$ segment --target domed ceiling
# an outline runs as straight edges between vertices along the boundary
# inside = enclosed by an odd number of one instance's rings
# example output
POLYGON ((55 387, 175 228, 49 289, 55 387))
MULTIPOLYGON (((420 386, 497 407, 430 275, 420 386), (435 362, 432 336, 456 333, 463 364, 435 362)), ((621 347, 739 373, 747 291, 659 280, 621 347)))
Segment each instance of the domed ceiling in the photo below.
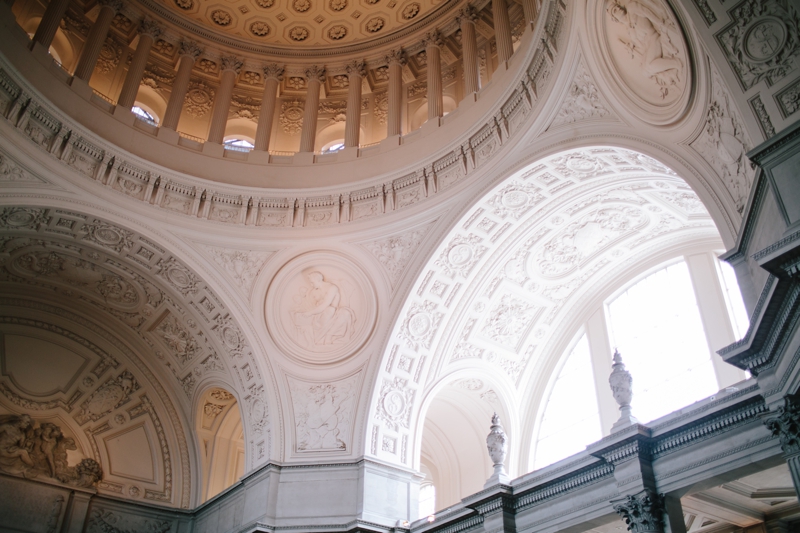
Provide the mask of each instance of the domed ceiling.
POLYGON ((171 12, 188 19, 204 28, 259 44, 292 47, 316 48, 334 45, 359 43, 388 36, 400 30, 419 26, 418 22, 444 7, 457 2, 447 0, 153 0, 164 4, 171 12))

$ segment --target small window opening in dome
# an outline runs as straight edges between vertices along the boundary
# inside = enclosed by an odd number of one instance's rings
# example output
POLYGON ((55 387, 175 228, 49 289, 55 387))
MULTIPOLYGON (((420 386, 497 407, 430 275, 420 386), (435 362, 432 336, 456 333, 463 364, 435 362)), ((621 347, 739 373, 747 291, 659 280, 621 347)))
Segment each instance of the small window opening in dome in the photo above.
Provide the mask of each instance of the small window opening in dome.
POLYGON ((435 486, 431 483, 422 483, 419 490, 419 518, 432 516, 436 509, 436 491, 435 486))
POLYGON ((344 143, 341 139, 336 141, 334 141, 322 149, 322 154, 330 153, 334 153, 339 151, 344 148, 344 143))
POLYGON ((224 143, 225 148, 230 150, 246 152, 251 150, 254 148, 254 144, 247 140, 239 138, 230 138, 232 139, 225 140, 224 143))
POLYGON ((154 126, 158 126, 158 121, 156 117, 141 107, 134 105, 131 109, 132 113, 145 122, 154 126))

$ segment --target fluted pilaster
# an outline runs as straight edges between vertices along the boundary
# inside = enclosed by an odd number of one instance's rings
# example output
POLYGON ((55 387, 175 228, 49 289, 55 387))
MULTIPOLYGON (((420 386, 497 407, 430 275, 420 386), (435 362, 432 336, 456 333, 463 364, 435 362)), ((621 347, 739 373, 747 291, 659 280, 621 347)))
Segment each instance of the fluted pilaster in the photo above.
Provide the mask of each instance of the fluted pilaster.
POLYGON ((139 41, 127 73, 117 102, 117 106, 130 109, 133 105, 145 70, 150 51, 154 42, 161 34, 163 30, 161 26, 153 21, 143 20, 140 26, 139 35, 139 41))
POLYGON ((391 50, 384 58, 388 65, 389 82, 387 98, 388 102, 387 125, 387 136, 402 135, 401 119, 402 103, 402 68, 406 63, 406 58, 402 49, 391 50))
POLYGON ((492 7, 494 23, 495 37, 497 48, 498 59, 501 63, 506 62, 510 59, 513 53, 513 48, 510 22, 506 0, 492 0, 492 7))
POLYGON ((477 13, 471 5, 467 5, 459 11, 458 20, 462 34, 461 39, 465 90, 465 94, 469 95, 480 90, 480 69, 477 45, 477 41, 475 23, 477 19, 477 13))
POLYGON ((32 40, 39 43, 46 49, 50 47, 61 22, 64 17, 69 4, 70 0, 51 0, 46 9, 32 40))
POLYGON ((215 98, 212 112, 211 121, 207 142, 221 144, 223 140, 229 112, 232 95, 236 79, 241 69, 243 62, 234 56, 225 56, 221 58, 221 78, 220 85, 215 98))
POLYGON ((188 89, 192 70, 194 63, 203 51, 198 44, 192 41, 182 41, 179 50, 179 62, 176 76, 173 82, 172 88, 170 96, 161 126, 162 127, 176 130, 178 125, 183 105, 188 89))
POLYGON ((89 33, 81 53, 79 61, 74 73, 74 77, 82 80, 88 82, 91 77, 94 70, 102 47, 107 37, 111 23, 116 13, 122 9, 123 5, 122 0, 100 0, 100 10, 97 18, 89 33))
POLYGON ((444 43, 438 31, 435 30, 427 33, 423 41, 426 50, 427 62, 427 89, 428 111, 428 120, 435 119, 443 116, 443 93, 441 71, 441 66, 440 49, 444 43))
POLYGON ((265 84, 258 121, 254 146, 255 150, 266 151, 269 149, 269 145, 276 104, 278 86, 283 77, 284 68, 276 64, 271 64, 263 67, 263 71, 265 78, 265 84))
POLYGON ((361 103, 362 87, 362 80, 366 73, 365 65, 364 61, 353 60, 346 68, 349 82, 346 112, 345 139, 345 147, 358 147, 360 134, 361 103))
POLYGON ((305 70, 307 81, 307 93, 305 103, 300 145, 300 152, 313 152, 315 147, 316 133, 319 103, 321 85, 325 79, 325 68, 320 66, 313 66, 305 70))

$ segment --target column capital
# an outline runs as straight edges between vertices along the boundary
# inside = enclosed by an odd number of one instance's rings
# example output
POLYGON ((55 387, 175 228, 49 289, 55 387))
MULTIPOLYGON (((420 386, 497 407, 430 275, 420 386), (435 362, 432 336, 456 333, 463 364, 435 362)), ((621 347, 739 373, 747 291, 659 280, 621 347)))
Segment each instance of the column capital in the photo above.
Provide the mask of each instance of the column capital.
POLYGON ((384 61, 388 64, 395 62, 400 64, 401 66, 406 64, 407 60, 406 55, 402 48, 398 48, 389 51, 384 57, 384 61))
POLYGON ((308 81, 315 80, 319 81, 320 83, 324 83, 325 80, 326 70, 324 66, 313 65, 305 69, 305 75, 308 81))
POLYGON ((636 494, 627 496, 623 499, 612 501, 614 511, 618 513, 625 522, 632 533, 663 533, 664 496, 647 489, 636 494))
POLYGON ((366 63, 362 60, 354 60, 346 65, 346 71, 349 76, 357 76, 360 78, 366 77, 366 63))
POLYGON ((279 65, 275 63, 271 63, 262 67, 263 72, 266 79, 274 79, 279 82, 283 81, 284 67, 279 65))
POLYGON ((116 13, 120 12, 124 8, 125 4, 124 0, 99 0, 98 2, 101 6, 105 6, 109 7, 116 13))
POLYGON ((164 30, 162 25, 155 21, 146 18, 141 21, 138 32, 143 35, 148 35, 155 40, 159 38, 162 34, 164 30))
POLYGON ((237 56, 222 56, 220 63, 220 70, 223 71, 229 70, 234 72, 238 75, 243 65, 243 61, 236 57, 237 56))
POLYGON ((774 436, 779 438, 783 452, 787 455, 792 455, 800 453, 800 406, 796 397, 790 396, 784 397, 784 406, 777 408, 777 416, 765 419, 764 423, 774 436))
POLYGON ((429 47, 434 46, 440 48, 444 46, 444 41, 439 31, 438 30, 434 30, 426 33, 422 40, 422 43, 426 49, 429 47))
POLYGON ((473 24, 477 21, 477 12, 474 7, 469 4, 467 4, 458 10, 456 16, 456 21, 460 26, 463 21, 474 23, 473 24))
POLYGON ((179 56, 190 56, 195 61, 203 52, 203 50, 197 42, 189 40, 181 40, 179 50, 179 56))

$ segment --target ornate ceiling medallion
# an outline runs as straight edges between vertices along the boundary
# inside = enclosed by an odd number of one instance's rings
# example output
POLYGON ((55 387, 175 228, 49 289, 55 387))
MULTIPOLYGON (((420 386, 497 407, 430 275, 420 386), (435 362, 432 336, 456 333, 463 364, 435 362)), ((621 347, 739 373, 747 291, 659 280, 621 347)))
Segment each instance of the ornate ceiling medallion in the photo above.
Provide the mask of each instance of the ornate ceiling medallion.
POLYGON ((329 7, 334 11, 340 11, 346 8, 348 4, 347 0, 330 0, 329 7))
POLYGON ((227 12, 222 10, 216 10, 210 13, 211 18, 214 23, 220 26, 226 26, 230 25, 233 19, 231 15, 227 12))
POLYGON ((294 10, 300 13, 304 13, 308 11, 311 7, 311 0, 295 0, 291 3, 294 10))
POLYGON ((347 35, 347 29, 343 26, 337 25, 332 27, 328 31, 328 37, 333 40, 339 40, 343 38, 347 35))
POLYGON ((256 4, 260 7, 265 8, 269 8, 273 6, 274 4, 274 0, 256 0, 256 4))
POLYGON ((270 28, 265 22, 261 21, 256 21, 251 24, 249 28, 251 33, 259 37, 267 36, 270 32, 270 28))
POLYGON ((380 17, 375 17, 367 22, 365 27, 368 32, 375 33, 379 31, 383 28, 385 24, 385 20, 380 17))
POLYGON ((293 40, 299 42, 303 41, 307 39, 309 35, 309 31, 305 28, 300 26, 295 26, 289 30, 289 37, 293 40))
POLYGON ((186 10, 192 9, 194 5, 194 1, 192 0, 175 0, 175 4, 181 9, 186 10))
POLYGON ((414 3, 409 4, 402 10, 401 14, 402 18, 406 20, 410 20, 417 16, 421 8, 419 3, 414 2, 414 3))
POLYGON ((375 293, 372 283, 359 267, 341 255, 330 252, 312 252, 295 258, 287 263, 274 278, 267 292, 265 313, 268 330, 275 343, 286 353, 306 363, 320 364, 336 362, 354 355, 371 335, 375 324, 377 310, 375 293))
POLYGON ((671 8, 662 0, 603 0, 598 3, 598 28, 601 28, 600 48, 610 72, 611 81, 616 83, 635 106, 634 112, 649 122, 660 124, 672 121, 686 108, 690 95, 691 60, 683 33, 671 8))

